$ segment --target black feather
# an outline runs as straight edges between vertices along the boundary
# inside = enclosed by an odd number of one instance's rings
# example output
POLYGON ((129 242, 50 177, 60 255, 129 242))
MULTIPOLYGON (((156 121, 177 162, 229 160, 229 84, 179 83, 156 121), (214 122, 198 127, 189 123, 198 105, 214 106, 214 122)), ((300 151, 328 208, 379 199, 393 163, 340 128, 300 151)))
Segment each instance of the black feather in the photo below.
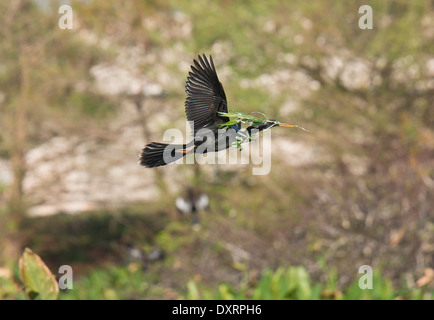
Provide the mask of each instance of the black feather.
POLYGON ((139 156, 139 164, 145 167, 150 168, 156 167, 163 166, 182 158, 186 155, 183 153, 176 152, 176 150, 180 150, 185 149, 188 145, 170 145, 164 143, 152 142, 145 147, 142 151, 139 156), (170 161, 165 161, 164 156, 165 148, 169 146, 172 152, 170 161))
POLYGON ((222 121, 220 122, 226 122, 230 119, 220 116, 217 112, 227 112, 227 102, 225 93, 223 87, 218 78, 211 55, 209 61, 204 54, 202 58, 199 54, 198 61, 194 60, 191 68, 192 72, 189 72, 189 76, 187 77, 186 88, 187 97, 185 103, 185 108, 187 119, 194 122, 194 128, 193 135, 202 128, 211 126, 215 124, 217 119, 222 121))

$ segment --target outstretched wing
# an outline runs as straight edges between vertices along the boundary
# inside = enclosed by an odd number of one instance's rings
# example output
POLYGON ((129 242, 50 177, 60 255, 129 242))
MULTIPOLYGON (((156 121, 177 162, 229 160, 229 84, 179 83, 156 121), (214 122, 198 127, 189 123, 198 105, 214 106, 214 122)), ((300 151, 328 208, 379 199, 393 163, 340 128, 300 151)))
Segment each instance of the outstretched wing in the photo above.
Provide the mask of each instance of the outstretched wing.
POLYGON ((198 59, 200 61, 193 60, 195 66, 191 65, 192 70, 187 78, 186 87, 187 97, 185 103, 185 108, 187 119, 194 122, 194 126, 193 135, 202 128, 210 127, 216 122, 226 122, 230 119, 219 115, 218 112, 227 112, 227 102, 225 93, 223 87, 218 78, 211 55, 209 62, 204 54, 202 58, 199 54, 198 59))

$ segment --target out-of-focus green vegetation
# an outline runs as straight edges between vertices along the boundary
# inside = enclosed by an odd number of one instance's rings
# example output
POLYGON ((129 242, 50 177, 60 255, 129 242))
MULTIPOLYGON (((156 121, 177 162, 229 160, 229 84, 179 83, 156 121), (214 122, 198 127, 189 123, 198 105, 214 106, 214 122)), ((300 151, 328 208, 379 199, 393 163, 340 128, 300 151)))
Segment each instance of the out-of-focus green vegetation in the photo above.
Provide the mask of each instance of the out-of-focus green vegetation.
MULTIPOLYGON (((146 296, 154 299, 231 300, 359 300, 390 300, 395 299, 418 300, 432 300, 434 291, 425 286, 410 289, 404 285, 400 288, 395 288, 390 280, 382 276, 380 272, 374 272, 372 281, 376 284, 370 289, 360 289, 359 279, 355 279, 353 283, 342 290, 338 288, 336 272, 329 272, 326 282, 313 282, 305 267, 280 267, 274 271, 267 269, 259 276, 245 278, 242 285, 236 287, 230 284, 221 283, 215 289, 202 285, 200 277, 191 280, 181 289, 176 291, 170 288, 164 288, 159 284, 161 280, 158 273, 145 271, 136 263, 131 263, 126 267, 113 266, 89 272, 86 277, 79 279, 74 284, 74 288, 70 290, 60 290, 60 300, 110 300, 141 299, 146 296)), ((0 278, 1 289, 0 294, 0 299, 26 299, 21 286, 8 280, 0 278)), ((47 292, 42 292, 40 299, 56 299, 47 292)))
MULTIPOLYGON (((352 299, 433 299, 434 289, 429 285, 432 274, 426 273, 424 283, 412 284, 402 278, 395 284, 378 268, 374 269, 372 281, 373 289, 362 289, 358 286, 361 275, 355 270, 350 282, 344 286, 340 285, 338 269, 328 267, 322 258, 316 263, 322 269, 320 277, 313 279, 305 267, 279 267, 274 270, 266 268, 260 272, 242 263, 227 262, 223 269, 229 266, 238 272, 240 277, 236 284, 216 281, 208 281, 206 271, 195 275, 186 282, 181 274, 174 275, 184 262, 177 257, 177 252, 186 248, 196 256, 195 250, 202 250, 201 240, 208 232, 202 231, 195 233, 186 232, 185 221, 171 222, 168 227, 152 225, 152 221, 156 221, 154 215, 152 220, 131 212, 138 211, 138 207, 116 214, 98 212, 77 217, 65 216, 56 216, 44 221, 40 220, 26 221, 33 224, 33 233, 29 233, 30 241, 35 248, 43 252, 52 266, 51 270, 58 279, 62 274, 56 274, 58 266, 63 261, 74 261, 73 290, 60 290, 59 299, 150 299, 216 299, 220 300, 245 299, 293 299, 297 300, 310 299, 328 299, 333 300, 352 299), (135 241, 144 247, 137 247, 145 252, 156 246, 164 250, 165 258, 155 262, 129 257, 126 247, 120 244, 135 241), (55 234, 64 234, 61 242, 53 244, 54 239, 61 239, 55 234), (90 245, 92 249, 87 256, 82 256, 90 245), (99 263, 103 257, 103 265, 97 265, 97 256, 99 263), (56 232, 49 232, 53 227, 57 227, 56 232), (50 238, 42 236, 48 233, 50 238), (74 235, 79 230, 80 236, 74 235)), ((18 269, 11 279, 0 277, 0 299, 27 299, 18 269)), ((223 254, 224 244, 217 242, 211 250, 223 254)))
POLYGON ((8 190, 0 194, 0 211, 0 219, 8 223, 0 223, 0 232, 6 237, 0 252, 0 264, 9 263, 8 259, 16 260, 21 250, 20 224, 27 210, 23 186, 27 171, 26 154, 33 147, 57 135, 80 131, 88 131, 89 136, 98 126, 96 121, 114 110, 113 100, 102 96, 89 85, 90 77, 89 69, 96 63, 104 61, 109 55, 104 49, 81 40, 76 34, 61 31, 53 21, 58 21, 57 11, 44 11, 32 1, 23 0, 0 3, 0 13, 4 18, 4 25, 0 32, 2 38, 0 83, 2 98, 0 105, 1 114, 0 121, 0 155, 9 159, 13 178, 8 190))
MULTIPOLYGON (((53 10, 41 10, 31 1, 13 1, 0 3, 0 16, 5 17, 0 54, 0 156, 12 162, 14 185, 0 185, 0 268, 11 259, 26 246, 36 250, 55 275, 60 265, 70 264, 74 271, 74 290, 60 292, 60 299, 212 299, 432 299, 433 279, 427 276, 424 286, 416 283, 433 263, 434 224, 432 218, 434 178, 434 120, 432 70, 434 46, 433 4, 429 1, 366 1, 373 8, 374 30, 358 29, 359 3, 344 1, 218 1, 157 0, 153 1, 73 1, 75 28, 67 31, 57 29, 57 4, 52 2, 53 10), (96 212, 35 218, 25 216, 28 197, 22 190, 27 170, 25 152, 55 136, 73 135, 84 141, 96 136, 101 144, 110 142, 117 133, 110 133, 107 121, 117 116, 123 96, 107 96, 97 90, 89 70, 95 65, 116 63, 131 47, 148 60, 137 66, 137 73, 165 82, 163 104, 146 99, 149 109, 139 121, 146 127, 144 138, 160 137, 164 130, 184 119, 183 101, 187 67, 199 53, 212 54, 231 109, 263 112, 271 118, 302 125, 313 133, 305 134, 295 131, 274 131, 273 138, 297 141, 313 152, 313 159, 296 166, 277 157, 292 147, 274 143, 272 170, 268 176, 252 176, 251 171, 214 168, 202 171, 189 166, 179 166, 168 174, 165 167, 154 171, 160 194, 151 201, 96 212), (189 217, 178 217, 173 205, 181 189, 191 184, 210 195, 210 210, 200 214, 200 230, 192 231, 189 217), (374 290, 361 290, 357 284, 357 269, 366 264, 374 268, 374 290), (128 254, 131 244, 148 257, 129 262, 128 254), (161 114, 168 113, 172 123, 159 126, 152 122, 161 114), (155 261, 148 258, 154 248, 165 254, 155 261), (167 187, 175 174, 184 184, 167 187)), ((0 269, 0 299, 25 299, 16 269, 11 274, 0 269)), ((138 135, 138 146, 150 142, 138 135)))
POLYGON ((20 272, 20 278, 24 286, 25 293, 29 299, 53 300, 57 299, 59 292, 59 286, 54 276, 39 256, 30 249, 26 248, 19 260, 20 272))
POLYGON ((379 272, 375 272, 373 276, 373 282, 376 285, 369 289, 361 289, 359 285, 359 279, 355 280, 350 286, 342 291, 337 289, 337 279, 332 275, 329 279, 328 283, 313 283, 307 271, 303 266, 285 268, 281 267, 274 271, 266 269, 260 278, 255 281, 246 285, 239 289, 235 288, 231 285, 224 284, 220 284, 217 290, 213 289, 200 289, 200 286, 192 279, 188 284, 188 291, 186 297, 188 299, 237 300, 253 299, 258 300, 317 300, 321 299, 334 300, 358 300, 365 299, 380 300, 403 299, 424 299, 428 300, 432 299, 434 291, 428 291, 424 288, 418 289, 406 289, 396 290, 389 279, 382 277, 379 272))

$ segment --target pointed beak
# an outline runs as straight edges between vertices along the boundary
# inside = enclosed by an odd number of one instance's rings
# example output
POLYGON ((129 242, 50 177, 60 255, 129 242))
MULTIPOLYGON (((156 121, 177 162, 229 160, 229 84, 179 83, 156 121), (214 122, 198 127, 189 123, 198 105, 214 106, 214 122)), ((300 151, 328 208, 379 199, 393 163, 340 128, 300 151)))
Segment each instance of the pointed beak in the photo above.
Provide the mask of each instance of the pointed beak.
POLYGON ((279 121, 278 126, 283 127, 295 127, 297 126, 285 123, 280 123, 279 121))
POLYGON ((292 127, 299 128, 299 129, 310 133, 312 132, 304 128, 297 125, 293 125, 285 123, 280 123, 280 121, 277 125, 281 127, 292 127))

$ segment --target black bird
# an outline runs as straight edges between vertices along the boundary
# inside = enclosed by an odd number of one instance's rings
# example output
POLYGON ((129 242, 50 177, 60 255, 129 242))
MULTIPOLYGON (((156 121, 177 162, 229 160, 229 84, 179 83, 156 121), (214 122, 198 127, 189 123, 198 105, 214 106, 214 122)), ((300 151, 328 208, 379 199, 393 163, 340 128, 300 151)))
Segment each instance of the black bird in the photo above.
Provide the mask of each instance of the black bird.
POLYGON ((139 164, 148 168, 163 166, 182 158, 187 154, 195 152, 206 153, 210 151, 217 152, 225 149, 240 141, 249 141, 253 134, 275 126, 290 127, 297 127, 299 126, 282 123, 276 120, 270 120, 266 118, 257 118, 240 112, 228 113, 227 100, 223 87, 217 75, 212 57, 208 60, 206 56, 198 56, 198 60, 194 60, 187 78, 186 87, 187 97, 185 103, 185 109, 187 120, 193 122, 194 126, 192 133, 195 139, 186 144, 168 144, 156 142, 151 142, 144 148, 139 156, 139 164), (241 131, 241 123, 249 123, 250 125, 245 131, 241 131), (203 129, 208 129, 207 133, 211 132, 212 136, 205 134, 203 129))

